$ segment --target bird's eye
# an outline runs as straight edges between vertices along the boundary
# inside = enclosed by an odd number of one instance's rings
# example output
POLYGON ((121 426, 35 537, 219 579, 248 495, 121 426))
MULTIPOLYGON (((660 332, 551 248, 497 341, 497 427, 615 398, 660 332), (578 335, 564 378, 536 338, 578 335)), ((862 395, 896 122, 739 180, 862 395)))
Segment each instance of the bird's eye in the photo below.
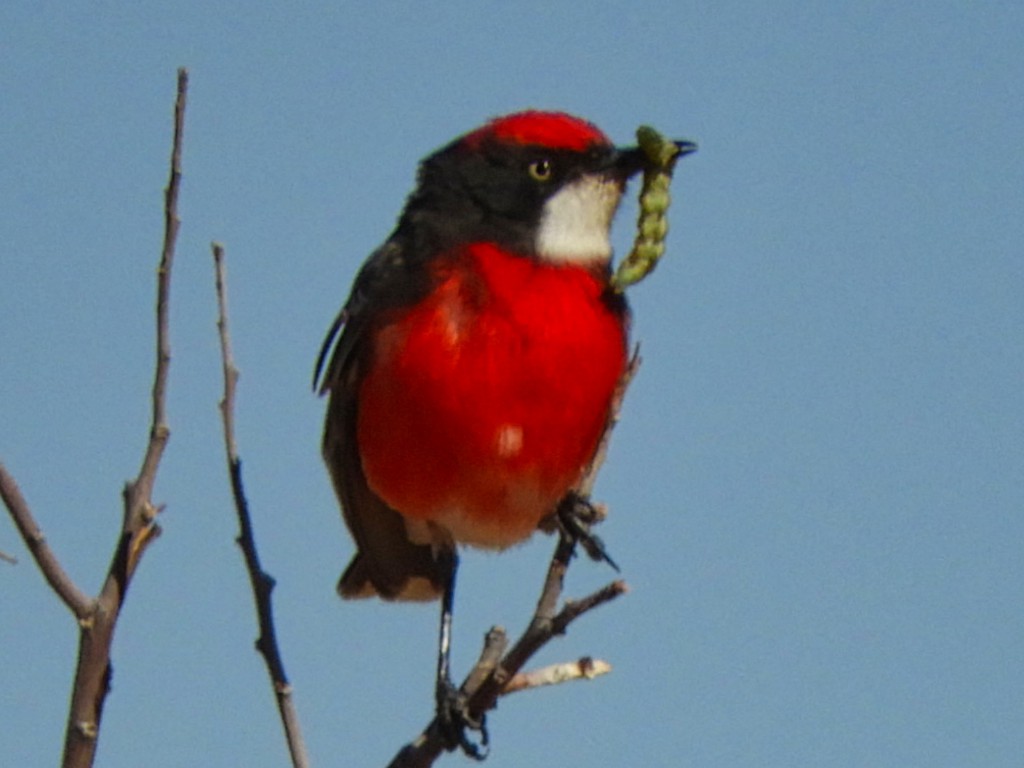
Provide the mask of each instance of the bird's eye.
POLYGON ((534 180, 542 182, 548 181, 552 177, 553 171, 553 166, 550 160, 546 159, 540 159, 531 162, 528 167, 528 171, 530 175, 534 180))

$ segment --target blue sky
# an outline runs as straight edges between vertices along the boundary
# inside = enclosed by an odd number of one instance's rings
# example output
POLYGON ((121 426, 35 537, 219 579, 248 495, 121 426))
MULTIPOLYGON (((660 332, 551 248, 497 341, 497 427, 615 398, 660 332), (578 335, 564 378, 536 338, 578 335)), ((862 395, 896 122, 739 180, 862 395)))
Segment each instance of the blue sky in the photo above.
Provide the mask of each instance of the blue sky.
MULTIPOLYGON (((594 654, 615 665, 609 678, 513 696, 492 717, 492 765, 789 766, 1019 766, 1024 752, 1024 394, 1024 151, 1024 11, 1018 3, 514 3, 78 3, 12 1, 0 8, 0 458, 15 475, 64 565, 85 590, 98 589, 115 541, 123 482, 137 472, 148 425, 153 303, 176 66, 192 71, 172 316, 171 439, 156 489, 165 533, 144 558, 118 629, 98 766, 283 765, 287 759, 265 673, 251 646, 256 633, 222 457, 211 239, 227 245, 235 353, 241 371, 238 435, 262 558, 275 577, 279 634, 315 765, 383 765, 429 718, 436 615, 433 607, 341 603, 332 588, 351 551, 318 452, 323 404, 308 391, 315 351, 361 260, 390 232, 421 156, 493 115, 532 106, 583 114, 623 143, 642 122, 702 146, 678 171, 667 261, 631 295, 646 364, 631 391, 597 492, 613 509, 603 534, 633 591, 583 620, 539 657, 544 663, 594 654)), ((11 523, 0 520, 0 548, 21 558, 0 568, 0 740, 7 765, 54 765, 60 752, 77 629, 26 555, 11 523)), ((466 556, 456 615, 455 670, 466 670, 491 623, 520 628, 529 616, 552 543, 541 538, 502 556, 466 556)), ((569 576, 569 594, 581 595, 612 577, 607 569, 581 561, 569 576)), ((614 235, 620 253, 630 243, 635 206, 624 207, 614 235)))

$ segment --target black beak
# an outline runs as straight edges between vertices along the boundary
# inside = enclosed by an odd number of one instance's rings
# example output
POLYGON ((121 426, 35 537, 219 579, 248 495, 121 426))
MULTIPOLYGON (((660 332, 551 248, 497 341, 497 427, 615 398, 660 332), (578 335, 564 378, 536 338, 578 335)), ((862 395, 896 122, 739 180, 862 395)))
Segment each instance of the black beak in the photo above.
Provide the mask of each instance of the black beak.
MULTIPOLYGON (((639 147, 615 148, 609 159, 608 167, 618 173, 622 179, 628 179, 649 165, 649 161, 644 151, 639 147)), ((677 140, 673 142, 679 150, 676 159, 695 152, 698 148, 696 143, 683 140, 677 140)))

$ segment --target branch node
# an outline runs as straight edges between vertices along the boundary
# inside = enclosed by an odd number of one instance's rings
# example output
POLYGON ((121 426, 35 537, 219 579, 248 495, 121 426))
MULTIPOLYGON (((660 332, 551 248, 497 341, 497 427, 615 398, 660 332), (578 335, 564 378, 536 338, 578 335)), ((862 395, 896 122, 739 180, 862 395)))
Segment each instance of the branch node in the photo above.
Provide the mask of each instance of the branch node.
POLYGON ((75 730, 79 736, 90 741, 95 741, 98 735, 98 726, 96 722, 92 721, 77 721, 74 726, 75 730))
POLYGON ((503 688, 511 678, 510 672, 502 665, 498 664, 494 669, 491 677, 496 685, 503 688))
POLYGON ((77 619, 87 615, 93 610, 93 600, 78 587, 64 570, 56 556, 47 543, 46 537, 34 517, 13 476, 12 476, 0 462, 0 497, 10 514, 29 551, 47 582, 77 619))
POLYGON ((144 524, 148 526, 152 524, 159 514, 164 509, 165 505, 162 504, 158 506, 153 504, 148 499, 143 501, 140 511, 141 518, 144 524))
POLYGON ((146 547, 160 535, 163 530, 153 520, 158 510, 147 501, 140 510, 145 523, 132 537, 129 543, 127 566, 129 575, 133 573, 146 547), (154 517, 149 517, 150 513, 154 517))
POLYGON ((589 680, 593 679, 600 674, 598 665, 600 662, 589 656, 585 656, 578 660, 578 668, 582 677, 589 680))

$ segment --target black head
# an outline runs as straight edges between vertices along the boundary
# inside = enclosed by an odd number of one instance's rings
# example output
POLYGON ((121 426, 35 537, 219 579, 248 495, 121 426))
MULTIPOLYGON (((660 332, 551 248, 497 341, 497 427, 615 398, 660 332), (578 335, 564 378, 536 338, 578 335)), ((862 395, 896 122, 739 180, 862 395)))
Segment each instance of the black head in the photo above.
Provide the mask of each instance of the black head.
POLYGON ((601 131, 589 123, 561 113, 525 112, 500 118, 460 138, 423 160, 417 188, 408 201, 399 229, 407 228, 428 240, 432 250, 445 249, 468 242, 491 241, 518 253, 561 261, 578 259, 607 260, 610 255, 608 231, 627 178, 640 168, 633 155, 618 151, 601 131))

